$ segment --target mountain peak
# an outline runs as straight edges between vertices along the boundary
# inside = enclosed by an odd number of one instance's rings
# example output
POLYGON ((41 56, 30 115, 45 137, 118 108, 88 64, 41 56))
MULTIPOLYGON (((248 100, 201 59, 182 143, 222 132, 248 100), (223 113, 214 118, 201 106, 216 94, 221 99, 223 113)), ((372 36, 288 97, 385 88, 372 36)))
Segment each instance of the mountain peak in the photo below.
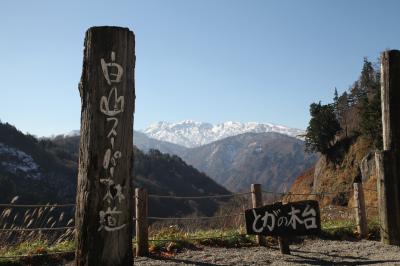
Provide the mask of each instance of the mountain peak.
POLYGON ((299 129, 291 128, 285 126, 266 123, 250 122, 246 123, 231 121, 220 123, 214 125, 210 123, 193 121, 194 120, 185 120, 177 123, 174 123, 162 121, 151 124, 147 129, 143 130, 143 132, 150 137, 160 140, 170 142, 191 148, 203 145, 228 137, 250 132, 258 133, 271 132, 275 132, 295 137, 305 132, 299 129))

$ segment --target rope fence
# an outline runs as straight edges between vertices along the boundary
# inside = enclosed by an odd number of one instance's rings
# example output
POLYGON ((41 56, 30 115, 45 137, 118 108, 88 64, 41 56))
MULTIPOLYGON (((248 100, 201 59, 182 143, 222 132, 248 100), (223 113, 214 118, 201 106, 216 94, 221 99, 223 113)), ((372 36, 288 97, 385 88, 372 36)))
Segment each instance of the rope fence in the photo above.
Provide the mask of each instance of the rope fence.
MULTIPOLYGON (((356 223, 349 225, 348 224, 337 226, 322 227, 322 230, 329 231, 339 229, 343 229, 360 228, 360 222, 357 216, 361 209, 360 205, 357 201, 359 199, 354 199, 356 200, 356 206, 347 206, 342 210, 338 210, 329 206, 320 209, 321 213, 329 212, 334 213, 346 213, 351 216, 356 216, 356 223)), ((261 193, 265 194, 280 195, 282 199, 286 197, 286 201, 290 202, 291 196, 315 196, 336 195, 342 193, 350 193, 354 192, 354 196, 356 197, 355 192, 357 188, 339 191, 327 191, 308 193, 279 192, 273 191, 261 190, 261 193)), ((144 218, 148 221, 175 221, 177 222, 182 221, 205 220, 212 220, 220 218, 225 219, 235 217, 244 216, 244 212, 234 213, 236 214, 221 215, 206 217, 199 216, 195 217, 156 217, 152 216, 144 218)), ((148 195, 149 198, 178 199, 185 200, 215 198, 238 197, 251 195, 255 192, 251 192, 237 193, 221 195, 193 196, 187 196, 165 195, 161 196, 152 194, 148 195)), ((156 238, 148 238, 148 231, 145 236, 144 242, 169 242, 180 241, 203 240, 209 240, 217 238, 231 237, 233 236, 211 236, 198 238, 188 237, 184 237, 172 239, 171 238, 163 239, 162 237, 156 238)), ((136 239, 140 239, 142 236, 140 231, 137 230, 136 239)), ((377 209, 377 206, 366 206, 365 209, 377 209)), ((371 191, 376 192, 376 190, 368 189, 364 189, 364 191, 371 191)), ((136 209, 136 212, 141 212, 144 210, 136 209)), ((142 243, 143 241, 138 240, 137 243, 142 243)), ((136 254, 139 256, 145 255, 147 254, 136 254)), ((139 197, 135 200, 141 200, 139 197)), ((146 200, 142 200, 143 202, 147 202, 146 200)), ((341 206, 337 207, 341 209, 341 206)))
POLYGON ((301 193, 283 192, 263 191, 262 192, 266 194, 270 194, 288 196, 314 196, 332 195, 340 193, 348 193, 354 191, 352 190, 347 190, 347 191, 329 192, 310 193, 301 193))
POLYGON ((23 231, 59 231, 71 229, 75 229, 75 227, 56 227, 52 228, 10 228, 0 229, 0 232, 5 232, 16 231, 14 232, 23 231))
POLYGON ((42 207, 49 208, 58 208, 71 207, 75 207, 76 204, 0 204, 0 208, 44 208, 42 207))
MULTIPOLYGON (((161 195, 149 194, 147 198, 162 199, 193 200, 209 199, 231 198, 247 196, 251 195, 255 192, 243 192, 238 193, 215 195, 193 196, 161 195)), ((187 221, 224 219, 243 216, 244 218, 244 212, 224 215, 207 216, 185 217, 167 217, 145 216, 144 219, 148 221, 187 221)), ((349 190, 339 191, 328 191, 308 193, 303 193, 281 192, 261 190, 261 193, 265 194, 280 195, 282 200, 285 196, 290 203, 290 196, 316 196, 333 195, 341 193, 349 193, 354 192, 354 188, 349 190)), ((12 203, 8 204, 0 204, 0 208, 8 209, 19 208, 74 208, 76 205, 72 203, 68 204, 19 204, 12 203)), ((74 230, 75 226, 62 226, 58 227, 17 228, 0 228, 0 233, 5 232, 22 232, 26 231, 30 232, 35 231, 53 231, 74 230)), ((184 237, 181 239, 156 239, 147 237, 147 242, 162 242, 185 241, 208 240, 233 237, 231 234, 230 236, 184 237)), ((25 257, 30 256, 39 256, 74 253, 71 250, 66 252, 53 252, 42 254, 36 254, 9 256, 0 256, 0 259, 8 259, 25 257)), ((337 226, 321 228, 328 231, 337 229, 354 228, 359 227, 358 223, 353 225, 337 226)), ((327 211, 334 211, 335 207, 327 206, 320 209, 321 213, 327 211)), ((136 217, 132 220, 137 223, 143 222, 138 218, 138 209, 136 209, 136 217)), ((357 209, 359 209, 360 204, 353 207, 344 207, 347 211, 357 209)), ((379 206, 365 206, 365 209, 377 209, 379 206)), ((236 237, 243 237, 248 236, 245 234, 237 234, 236 237)), ((376 192, 376 190, 370 189, 362 189, 365 191, 369 191, 376 192)), ((136 195, 135 197, 136 201, 140 200, 136 195)), ((136 231, 136 238, 140 237, 136 231)), ((142 241, 137 241, 133 243, 139 243, 142 241)))
POLYGON ((147 217, 147 219, 152 220, 209 220, 216 219, 233 217, 237 217, 245 214, 243 213, 238 213, 240 214, 225 215, 217 216, 213 216, 195 217, 147 217))
POLYGON ((165 195, 161 195, 149 194, 148 197, 151 198, 160 198, 179 199, 189 200, 198 199, 202 199, 221 198, 225 198, 242 196, 251 194, 251 192, 246 192, 244 193, 236 193, 230 194, 214 195, 196 196, 183 196, 165 195))
MULTIPOLYGON (((149 194, 148 197, 151 198, 160 198, 181 199, 186 200, 199 199, 222 198, 243 196, 252 194, 252 192, 245 192, 243 193, 237 193, 217 195, 193 196, 185 196, 163 195, 149 194)), ((67 204, 14 204, 8 203, 10 204, 0 204, 0 208, 35 208, 46 207, 55 208, 74 207, 77 205, 73 203, 67 204)), ((289 195, 298 196, 324 195, 331 195, 341 193, 346 193, 353 192, 352 188, 351 190, 342 191, 334 192, 307 193, 303 193, 281 192, 267 191, 263 190, 262 192, 266 194, 284 195, 291 196, 289 195)), ((370 189, 363 189, 366 191, 378 192, 376 190, 370 189)))

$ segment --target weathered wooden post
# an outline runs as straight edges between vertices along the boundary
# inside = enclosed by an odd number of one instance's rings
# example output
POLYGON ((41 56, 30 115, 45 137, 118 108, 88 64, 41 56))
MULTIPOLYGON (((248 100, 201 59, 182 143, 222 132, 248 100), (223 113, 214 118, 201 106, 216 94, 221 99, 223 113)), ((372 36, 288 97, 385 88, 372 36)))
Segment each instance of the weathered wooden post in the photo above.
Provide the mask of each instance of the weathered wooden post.
POLYGON ((290 252, 289 240, 285 237, 278 237, 279 246, 281 254, 290 254, 288 255, 292 254, 290 252))
POLYGON ((137 188, 135 189, 136 223, 136 238, 137 242, 136 249, 136 256, 147 256, 148 254, 148 201, 148 197, 147 190, 143 188, 137 188))
MULTIPOLYGON (((252 203, 252 207, 255 208, 263 206, 262 192, 261 185, 262 184, 252 184, 251 187, 252 203)), ((266 236, 258 235, 256 237, 257 243, 261 246, 267 246, 267 241, 265 237, 266 236)))
POLYGON ((376 165, 377 169, 377 181, 378 199, 381 233, 381 241, 387 244, 400 245, 400 158, 399 154, 400 150, 400 51, 396 50, 382 52, 381 63, 381 84, 382 116, 383 138, 383 151, 375 154, 376 165))
MULTIPOLYGON (((288 237, 284 236, 278 236, 278 241, 279 247, 281 254, 287 254, 287 255, 291 254, 290 251, 289 241, 288 237)), ((289 197, 284 201, 286 202, 290 201, 290 191, 289 193, 289 197)), ((286 193, 286 188, 285 191, 284 189, 285 193, 286 193)))
POLYGON ((134 85, 135 44, 133 32, 126 28, 114 27, 92 27, 86 31, 82 76, 79 86, 81 101, 81 123, 76 215, 76 266, 86 266, 133 265, 132 245, 133 227, 132 179, 133 141, 133 118, 135 94, 134 85))
POLYGON ((356 206, 355 209, 356 220, 358 232, 360 236, 360 238, 366 238, 368 235, 368 231, 366 213, 364 196, 362 183, 360 182, 356 182, 353 184, 354 190, 354 198, 356 206))

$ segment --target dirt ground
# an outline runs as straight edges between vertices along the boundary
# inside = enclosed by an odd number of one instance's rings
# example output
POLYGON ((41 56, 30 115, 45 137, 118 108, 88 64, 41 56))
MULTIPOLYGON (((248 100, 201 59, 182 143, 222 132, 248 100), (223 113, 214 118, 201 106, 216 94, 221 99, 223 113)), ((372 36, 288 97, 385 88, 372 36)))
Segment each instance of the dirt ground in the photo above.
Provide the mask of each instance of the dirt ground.
POLYGON ((290 245, 292 255, 281 255, 277 247, 263 248, 265 247, 235 248, 220 248, 204 247, 198 250, 186 250, 170 258, 135 258, 134 265, 142 266, 153 265, 400 265, 400 247, 385 245, 379 242, 363 240, 364 241, 342 241, 320 240, 307 240, 302 243, 290 245))

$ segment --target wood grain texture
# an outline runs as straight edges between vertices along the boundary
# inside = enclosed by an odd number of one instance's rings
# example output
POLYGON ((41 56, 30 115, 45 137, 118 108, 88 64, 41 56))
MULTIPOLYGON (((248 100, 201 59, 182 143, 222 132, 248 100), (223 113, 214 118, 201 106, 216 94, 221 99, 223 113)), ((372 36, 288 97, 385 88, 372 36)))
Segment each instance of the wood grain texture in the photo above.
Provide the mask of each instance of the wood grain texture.
MULTIPOLYGON (((252 207, 255 208, 263 206, 262 192, 261 185, 262 184, 252 184, 251 187, 252 203, 252 207)), ((266 236, 258 235, 257 234, 256 238, 258 245, 263 246, 267 246, 267 241, 265 237, 266 236)))
POLYGON ((135 209, 136 217, 136 238, 137 242, 136 249, 136 256, 148 256, 148 217, 147 219, 148 213, 148 197, 147 190, 143 188, 135 188, 135 205, 136 211, 135 209))
POLYGON ((400 245, 400 203, 398 199, 399 192, 398 187, 399 180, 395 178, 394 174, 396 173, 398 167, 396 165, 394 152, 390 151, 384 151, 375 153, 375 161, 377 169, 377 183, 378 199, 379 213, 381 241, 386 244, 396 245, 400 245))
MULTIPOLYGON (((134 76, 135 54, 135 45, 134 34, 128 28, 112 27, 94 27, 87 30, 84 47, 83 69, 79 89, 81 100, 81 134, 80 141, 76 215, 76 266, 100 266, 133 265, 132 243, 133 227, 132 163, 133 157, 133 118, 135 99, 134 76), (114 161, 115 165, 112 179, 115 184, 120 184, 125 198, 120 201, 116 199, 117 191, 113 186, 111 192, 114 199, 112 204, 104 200, 108 188, 99 180, 111 176, 110 167, 105 168, 105 154, 110 149, 115 156, 114 161), (122 229, 111 232, 101 229, 100 213, 110 207, 115 207, 122 212, 115 216, 117 220, 117 225, 125 225, 122 229), (108 63, 112 61, 112 50, 115 54, 115 62, 123 68, 123 74, 121 80, 110 84, 104 76, 101 59, 108 63), (119 96, 124 96, 124 104, 123 111, 115 115, 105 115, 101 108, 102 96, 110 98, 109 106, 114 109, 122 103, 113 101, 115 95, 108 97, 113 87, 115 87, 119 96), (118 124, 115 129, 117 134, 112 145, 108 135, 115 122, 106 120, 111 117, 118 118, 118 124), (121 152, 120 157, 115 154, 116 150, 121 152)), ((115 68, 109 72, 115 73, 115 68)))
POLYGON ((366 214, 364 195, 363 191, 363 187, 361 182, 357 182, 353 184, 354 192, 354 199, 356 204, 355 213, 358 232, 360 236, 360 238, 366 238, 368 235, 367 219, 366 214))
POLYGON ((396 50, 390 50, 382 53, 381 60, 381 91, 383 135, 383 140, 384 150, 393 150, 400 151, 400 51, 396 50))
POLYGON ((383 151, 376 154, 377 180, 379 211, 381 230, 381 241, 388 244, 400 245, 400 166, 399 168, 400 158, 399 154, 400 150, 400 51, 396 50, 390 50, 382 53, 381 60, 381 99, 382 117, 383 139, 383 151))
POLYGON ((290 250, 289 241, 286 237, 278 237, 279 248, 282 255, 283 254, 289 255, 291 254, 290 250))

